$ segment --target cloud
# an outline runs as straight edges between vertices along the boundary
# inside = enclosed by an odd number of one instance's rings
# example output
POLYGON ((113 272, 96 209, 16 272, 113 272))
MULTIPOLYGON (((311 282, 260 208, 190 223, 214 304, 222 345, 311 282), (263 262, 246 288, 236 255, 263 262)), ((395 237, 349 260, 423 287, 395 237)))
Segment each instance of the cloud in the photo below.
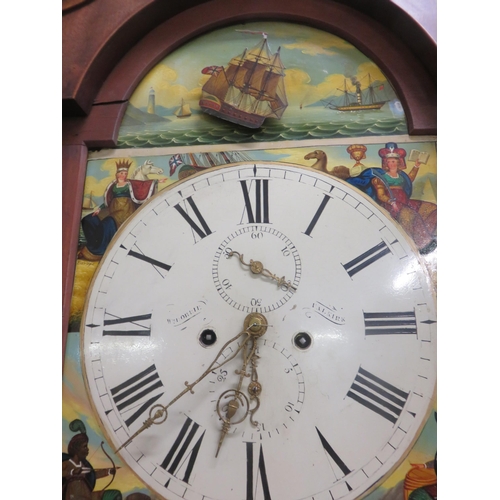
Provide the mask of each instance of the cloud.
POLYGON ((311 78, 304 70, 292 68, 286 70, 286 77, 285 82, 287 95, 289 103, 293 105, 302 104, 306 106, 327 98, 333 94, 339 94, 338 88, 342 88, 345 76, 341 74, 335 74, 326 76, 323 81, 316 85, 310 85, 311 78))
POLYGON ((284 47, 290 50, 300 50, 304 54, 313 56, 318 55, 322 55, 333 56, 338 53, 332 50, 329 50, 312 42, 304 41, 306 42, 300 42, 292 44, 285 44, 284 47))
MULTIPOLYGON (((320 55, 333 56, 338 54, 338 52, 332 49, 338 49, 345 50, 354 48, 353 46, 342 39, 329 33, 314 29, 303 30, 301 26, 297 37, 298 39, 296 42, 282 45, 289 50, 300 50, 303 54, 310 55, 320 55)), ((289 36, 289 32, 285 35, 289 36)))
POLYGON ((151 70, 141 82, 136 89, 130 99, 131 104, 138 108, 147 106, 150 88, 153 88, 155 92, 155 104, 168 108, 180 105, 181 99, 188 101, 198 100, 201 90, 196 88, 189 90, 186 86, 176 83, 179 79, 177 71, 161 62, 151 70))
POLYGON ((383 81, 387 80, 386 76, 382 72, 378 66, 374 63, 370 61, 358 65, 357 74, 359 80, 365 75, 370 74, 372 81, 378 80, 383 81))

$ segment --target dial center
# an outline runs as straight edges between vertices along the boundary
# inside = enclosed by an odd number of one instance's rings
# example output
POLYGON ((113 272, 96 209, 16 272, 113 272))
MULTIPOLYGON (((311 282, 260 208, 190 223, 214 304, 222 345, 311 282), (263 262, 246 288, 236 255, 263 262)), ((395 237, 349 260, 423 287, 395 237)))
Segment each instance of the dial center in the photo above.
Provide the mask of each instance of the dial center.
POLYGON ((249 331, 253 337, 259 337, 263 335, 267 330, 267 326, 268 324, 266 318, 262 314, 258 313, 251 313, 245 318, 244 323, 245 330, 249 331))

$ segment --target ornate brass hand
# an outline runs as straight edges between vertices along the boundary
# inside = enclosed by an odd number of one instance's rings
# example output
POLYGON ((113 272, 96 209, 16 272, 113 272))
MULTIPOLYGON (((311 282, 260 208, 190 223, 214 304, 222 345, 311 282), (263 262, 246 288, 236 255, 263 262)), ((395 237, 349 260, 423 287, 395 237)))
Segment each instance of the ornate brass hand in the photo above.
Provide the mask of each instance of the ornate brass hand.
POLYGON ((235 371, 240 376, 236 389, 228 390, 221 394, 217 403, 217 411, 219 416, 223 422, 219 443, 216 454, 217 457, 221 447, 222 443, 232 424, 236 424, 242 422, 250 413, 250 421, 255 427, 259 423, 253 420, 253 415, 260 406, 259 396, 262 390, 262 386, 258 381, 258 377, 256 368, 258 357, 256 353, 258 345, 257 342, 259 337, 263 335, 267 329, 267 320, 261 313, 254 313, 248 315, 245 321, 247 327, 245 331, 249 334, 247 338, 243 340, 243 357, 242 368, 235 371), (243 382, 245 377, 250 377, 251 381, 248 387, 248 391, 250 395, 250 400, 256 400, 256 405, 250 409, 250 403, 247 397, 241 390, 243 382), (243 405, 243 411, 239 413, 236 420, 232 420, 243 405), (225 399, 232 398, 227 405, 223 404, 225 399), (250 373, 247 373, 247 368, 250 363, 250 373))
POLYGON ((279 288, 280 287, 285 286, 286 288, 291 290, 296 291, 296 287, 292 285, 292 283, 284 277, 284 276, 280 278, 276 275, 265 269, 263 264, 259 261, 250 260, 250 263, 245 263, 243 259, 244 255, 236 251, 232 251, 228 253, 228 257, 232 257, 234 255, 238 256, 241 263, 245 266, 249 267, 249 270, 254 274, 261 274, 266 277, 270 278, 276 281, 279 288))
POLYGON ((168 417, 168 408, 189 392, 194 395, 193 388, 207 376, 211 373, 218 360, 223 352, 228 346, 242 337, 246 337, 232 355, 227 358, 221 363, 216 366, 221 367, 229 362, 233 359, 243 350, 247 348, 247 343, 250 338, 256 337, 262 335, 267 329, 267 322, 263 316, 256 313, 248 315, 245 319, 244 324, 244 330, 224 344, 208 367, 194 382, 190 383, 186 381, 185 384, 186 388, 177 395, 166 405, 157 404, 151 407, 148 418, 144 421, 142 426, 124 443, 115 451, 117 452, 128 445, 141 433, 153 425, 158 425, 166 421, 168 417))

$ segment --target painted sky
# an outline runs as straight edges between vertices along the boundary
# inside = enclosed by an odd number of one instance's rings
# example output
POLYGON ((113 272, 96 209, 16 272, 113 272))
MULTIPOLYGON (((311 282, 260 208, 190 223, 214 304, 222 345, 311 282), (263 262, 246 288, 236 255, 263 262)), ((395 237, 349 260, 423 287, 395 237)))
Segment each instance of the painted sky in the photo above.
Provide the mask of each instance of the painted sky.
POLYGON ((196 108, 201 94, 201 88, 210 76, 200 74, 205 66, 217 65, 226 66, 230 59, 243 52, 245 48, 252 48, 262 39, 261 35, 241 32, 241 30, 264 32, 268 33, 268 42, 273 53, 281 46, 281 58, 286 68, 285 85, 290 106, 308 105, 328 97, 339 88, 343 88, 345 79, 355 75, 361 80, 368 72, 373 80, 385 81, 386 77, 376 65, 352 45, 344 40, 332 34, 302 25, 295 25, 290 23, 260 22, 233 26, 217 30, 199 37, 180 47, 154 67, 139 85, 129 101, 136 107, 143 108, 147 106, 150 87, 154 88, 156 95, 156 104, 168 108, 178 105, 182 98, 196 108))

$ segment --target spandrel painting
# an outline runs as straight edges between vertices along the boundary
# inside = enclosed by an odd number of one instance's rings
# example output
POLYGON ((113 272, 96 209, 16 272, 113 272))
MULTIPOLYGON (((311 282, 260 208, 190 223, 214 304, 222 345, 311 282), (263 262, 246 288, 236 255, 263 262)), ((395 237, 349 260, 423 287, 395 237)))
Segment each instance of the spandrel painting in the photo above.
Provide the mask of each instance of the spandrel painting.
MULTIPOLYGON (((143 483, 113 449, 102 429, 87 393, 81 366, 80 333, 87 292, 106 250, 129 217, 169 186, 217 166, 266 161, 296 165, 334 177, 376 204, 400 226, 417 251, 435 285, 437 281, 437 137, 411 137, 407 135, 405 115, 391 84, 376 65, 349 43, 331 34, 305 26, 286 23, 249 23, 221 29, 201 36, 174 51, 149 72, 134 92, 120 129, 118 148, 89 153, 82 206, 78 252, 63 380, 62 446, 63 454, 63 499, 74 493, 86 498, 145 500, 162 498, 143 483), (221 80, 236 84, 221 91, 221 80), (267 69, 257 69, 262 61, 266 61, 267 69)), ((436 401, 417 441, 402 462, 379 486, 364 497, 368 500, 413 500, 437 498, 436 453, 436 401)), ((173 472, 171 490, 182 485, 173 472)), ((159 262, 147 261, 161 273, 166 273, 159 262)), ((141 328, 144 320, 136 318, 137 328, 141 328)), ((186 456, 182 468, 192 461, 186 456)), ((261 490, 256 498, 267 498, 261 490)))
POLYGON ((378 66, 352 45, 339 37, 313 28, 286 23, 267 23, 263 22, 232 26, 201 36, 178 49, 154 67, 138 86, 132 96, 119 132, 119 148, 218 144, 229 144, 405 134, 407 130, 403 109, 393 87, 378 66))

